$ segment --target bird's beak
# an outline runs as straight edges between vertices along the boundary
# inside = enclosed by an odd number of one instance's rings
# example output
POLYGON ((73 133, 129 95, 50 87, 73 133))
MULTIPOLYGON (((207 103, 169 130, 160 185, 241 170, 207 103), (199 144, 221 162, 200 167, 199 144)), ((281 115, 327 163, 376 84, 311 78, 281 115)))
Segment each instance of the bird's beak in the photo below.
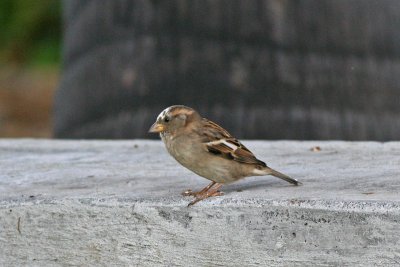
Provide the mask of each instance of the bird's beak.
POLYGON ((150 133, 159 133, 163 131, 164 131, 165 127, 162 124, 155 122, 151 127, 149 130, 150 133))

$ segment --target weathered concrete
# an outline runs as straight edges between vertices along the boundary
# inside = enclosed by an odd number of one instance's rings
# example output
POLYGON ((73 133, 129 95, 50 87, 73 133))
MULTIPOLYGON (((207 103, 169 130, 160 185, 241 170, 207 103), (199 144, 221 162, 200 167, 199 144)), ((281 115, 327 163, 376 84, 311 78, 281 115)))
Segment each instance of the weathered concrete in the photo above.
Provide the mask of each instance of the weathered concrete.
POLYGON ((63 141, 41 140, 0 140, 0 266, 257 266, 399 266, 400 259, 400 143, 350 142, 272 142, 248 141, 244 143, 271 166, 304 182, 302 187, 295 187, 273 177, 253 177, 224 188, 226 195, 201 202, 190 208, 185 207, 191 198, 179 196, 186 188, 199 189, 208 182, 180 166, 166 153, 160 141, 63 141), (320 152, 309 151, 312 146, 321 146, 320 152))

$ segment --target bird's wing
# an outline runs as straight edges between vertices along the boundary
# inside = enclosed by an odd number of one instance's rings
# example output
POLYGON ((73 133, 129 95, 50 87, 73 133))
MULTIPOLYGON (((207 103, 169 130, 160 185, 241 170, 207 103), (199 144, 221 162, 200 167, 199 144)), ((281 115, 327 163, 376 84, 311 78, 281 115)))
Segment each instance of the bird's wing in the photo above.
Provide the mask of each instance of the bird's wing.
POLYGON ((238 140, 232 136, 224 129, 220 126, 213 122, 205 119, 203 119, 204 124, 203 141, 208 152, 221 157, 243 163, 260 165, 264 167, 267 165, 255 157, 253 153, 242 144, 238 140))

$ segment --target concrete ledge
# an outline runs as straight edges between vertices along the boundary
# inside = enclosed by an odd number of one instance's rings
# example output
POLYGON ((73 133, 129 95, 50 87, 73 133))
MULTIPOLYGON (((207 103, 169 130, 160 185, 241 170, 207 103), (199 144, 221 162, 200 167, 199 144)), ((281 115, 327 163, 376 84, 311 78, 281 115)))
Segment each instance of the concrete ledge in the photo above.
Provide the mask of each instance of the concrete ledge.
POLYGON ((271 166, 300 180, 304 185, 300 187, 291 186, 273 177, 253 177, 225 187, 226 195, 201 202, 190 208, 185 207, 191 199, 178 195, 187 188, 199 189, 208 182, 180 166, 167 154, 160 141, 66 141, 44 140, 3 140, 0 144, 0 266, 219 266, 372 266, 398 266, 400 261, 400 143, 350 142, 278 142, 248 141, 244 143, 271 166), (309 149, 315 146, 321 147, 321 151, 313 152, 309 149))

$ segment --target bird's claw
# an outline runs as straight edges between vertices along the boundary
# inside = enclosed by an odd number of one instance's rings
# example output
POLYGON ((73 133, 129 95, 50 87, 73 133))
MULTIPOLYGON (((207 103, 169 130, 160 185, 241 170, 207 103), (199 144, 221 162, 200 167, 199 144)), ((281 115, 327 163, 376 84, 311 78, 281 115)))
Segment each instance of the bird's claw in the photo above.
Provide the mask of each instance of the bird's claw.
POLYGON ((181 193, 183 196, 196 196, 196 193, 198 192, 193 192, 193 191, 189 189, 181 193))

